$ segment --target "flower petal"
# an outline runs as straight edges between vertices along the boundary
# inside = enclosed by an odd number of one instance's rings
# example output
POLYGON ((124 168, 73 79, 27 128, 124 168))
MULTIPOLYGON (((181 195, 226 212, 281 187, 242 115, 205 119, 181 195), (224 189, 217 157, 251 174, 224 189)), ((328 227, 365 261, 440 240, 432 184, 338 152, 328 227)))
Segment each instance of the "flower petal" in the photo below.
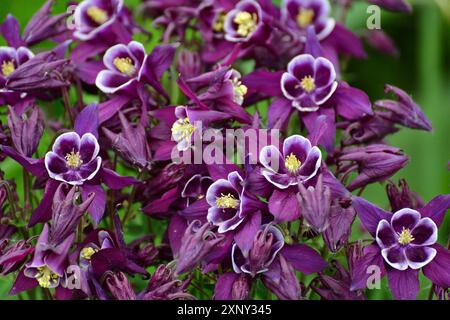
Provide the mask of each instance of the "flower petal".
POLYGON ((275 146, 271 145, 267 146, 266 146, 261 149, 259 159, 261 164, 267 169, 272 172, 278 172, 283 173, 285 172, 284 161, 284 160, 279 150, 275 146))
POLYGON ((81 159, 83 163, 87 163, 94 159, 98 154, 100 149, 98 142, 94 135, 91 133, 85 133, 82 137, 80 143, 80 151, 79 149, 81 159))
POLYGON ((393 214, 391 221, 391 224, 394 230, 394 231, 399 233, 402 232, 403 228, 411 230, 416 226, 419 221, 421 217, 420 213, 417 211, 412 209, 406 208, 400 210, 393 214))
POLYGON ((68 132, 60 135, 55 141, 53 145, 52 151, 62 158, 66 157, 65 156, 73 151, 75 153, 79 151, 80 141, 80 136, 75 132, 68 132))
POLYGON ((96 85, 102 92, 107 93, 114 93, 120 90, 125 88, 133 83, 135 79, 125 76, 117 72, 113 71, 105 70, 101 70, 97 76, 96 81, 96 85))
POLYGON ((431 245, 436 243, 437 239, 438 229, 434 221, 427 217, 421 219, 414 229, 411 231, 411 235, 412 235, 414 239, 411 244, 418 245, 431 245))
POLYGON ((302 165, 298 173, 298 174, 302 176, 302 181, 306 181, 310 179, 316 175, 319 169, 321 164, 322 156, 320 149, 316 146, 314 146, 310 151, 306 159, 302 165))
POLYGON ((315 72, 314 73, 314 81, 316 86, 319 87, 324 87, 328 86, 333 83, 336 78, 336 73, 333 65, 329 60, 322 57, 320 57, 315 60, 314 65, 315 72))
POLYGON ((376 240, 378 244, 381 248, 388 248, 397 243, 397 237, 390 224, 387 220, 381 220, 378 225, 376 232, 376 240))
POLYGON ((302 89, 300 81, 297 78, 287 72, 282 74, 281 81, 281 89, 285 97, 289 99, 293 100, 300 97, 300 95, 304 93, 304 90, 302 89))
POLYGON ((394 247, 382 249, 381 253, 384 259, 389 265, 398 270, 406 270, 408 267, 408 262, 405 256, 404 250, 405 249, 399 246, 392 246, 394 247))
POLYGON ((409 267, 413 269, 419 269, 431 262, 435 257, 437 252, 436 249, 430 247, 414 246, 408 246, 405 250, 405 254, 408 261, 409 267))
POLYGON ((304 163, 311 149, 311 145, 310 141, 306 138, 300 135, 293 135, 284 140, 283 147, 283 155, 286 159, 286 157, 291 154, 295 155, 298 160, 304 163))
POLYGON ((50 151, 45 156, 45 166, 48 172, 50 177, 53 178, 55 175, 64 173, 68 171, 68 169, 64 160, 54 152, 50 151))
POLYGON ((289 63, 287 69, 289 73, 293 75, 299 80, 303 79, 306 76, 314 76, 314 64, 315 60, 314 57, 308 54, 303 54, 296 57, 292 60, 289 63))

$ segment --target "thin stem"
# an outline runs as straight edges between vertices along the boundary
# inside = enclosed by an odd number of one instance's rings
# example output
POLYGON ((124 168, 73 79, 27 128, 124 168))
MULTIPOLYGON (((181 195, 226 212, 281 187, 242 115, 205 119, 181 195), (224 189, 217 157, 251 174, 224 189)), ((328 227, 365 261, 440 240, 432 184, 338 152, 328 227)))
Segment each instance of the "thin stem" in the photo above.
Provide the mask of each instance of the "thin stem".
MULTIPOLYGON (((122 225, 125 226, 125 224, 128 220, 130 217, 132 212, 131 209, 133 203, 136 195, 137 189, 137 185, 134 185, 132 189, 132 191, 129 198, 128 199, 128 205, 126 211, 126 212, 122 221, 122 225)), ((137 180, 141 180, 140 179, 143 172, 144 171, 140 171, 137 177, 137 180)))
POLYGON ((69 95, 68 91, 66 87, 62 87, 61 92, 62 90, 62 94, 64 106, 70 120, 71 127, 72 125, 73 127, 74 123, 73 116, 71 112, 71 109, 69 95))

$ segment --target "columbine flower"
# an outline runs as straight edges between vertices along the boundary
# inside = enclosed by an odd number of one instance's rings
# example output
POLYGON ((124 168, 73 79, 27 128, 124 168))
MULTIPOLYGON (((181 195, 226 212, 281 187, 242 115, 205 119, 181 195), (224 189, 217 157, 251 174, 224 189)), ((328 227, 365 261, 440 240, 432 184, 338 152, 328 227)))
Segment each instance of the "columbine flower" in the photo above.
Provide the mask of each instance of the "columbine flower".
POLYGON ((284 247, 284 238, 280 230, 271 224, 267 224, 262 226, 255 235, 252 246, 249 252, 243 252, 235 243, 232 248, 232 256, 233 268, 236 273, 246 273, 252 275, 253 277, 257 274, 266 272, 278 253, 284 247))
POLYGON ((316 146, 312 147, 310 141, 302 136, 298 135, 294 135, 284 140, 282 154, 278 148, 272 145, 264 147, 260 153, 260 162, 265 168, 262 173, 265 178, 272 184, 281 189, 285 189, 292 185, 296 185, 300 182, 305 182, 316 176, 320 166, 322 157, 320 149, 316 146))
POLYGON ((82 185, 85 181, 93 179, 99 170, 102 162, 102 158, 98 155, 100 147, 94 135, 90 133, 83 134, 81 138, 77 132, 68 132, 61 135, 56 139, 52 149, 45 156, 45 166, 50 177, 56 180, 64 182, 73 185, 82 185))
POLYGON ((328 36, 335 26, 335 20, 329 16, 330 12, 329 0, 284 0, 282 7, 282 18, 287 25, 295 30, 298 30, 301 36, 301 40, 306 40, 306 30, 309 26, 313 26, 318 39, 321 40, 328 36))
POLYGON ((99 89, 106 93, 114 93, 120 90, 132 90, 139 76, 146 56, 144 46, 140 43, 132 40, 128 45, 120 44, 113 46, 107 50, 103 58, 103 62, 107 69, 99 72, 96 79, 96 84, 99 89))
POLYGON ((88 40, 105 30, 114 23, 123 7, 123 0, 84 0, 77 7, 74 14, 74 19, 76 31, 74 33, 75 37, 81 40, 88 40))
POLYGON ((188 111, 187 107, 182 106, 178 106, 175 110, 175 115, 177 119, 173 124, 171 130, 172 134, 172 138, 177 144, 177 149, 180 151, 186 151, 191 145, 192 139, 195 129, 194 124, 190 120, 188 116, 188 111))
POLYGON ((435 244, 437 240, 437 226, 430 218, 426 217, 422 218, 418 211, 409 208, 405 208, 394 213, 390 221, 384 219, 379 222, 376 232, 376 240, 379 246, 382 248, 381 252, 385 261, 394 268, 400 270, 405 270, 409 267, 413 269, 418 269, 426 265, 433 260, 437 252, 431 245, 435 244))
POLYGON ((24 47, 15 48, 9 47, 0 47, 0 87, 4 87, 9 76, 21 65, 33 57, 34 55, 30 50, 24 47))
POLYGON ((234 42, 245 42, 257 38, 264 37, 265 32, 262 17, 263 13, 261 7, 256 1, 250 0, 245 0, 238 3, 235 8, 226 15, 223 27, 225 31, 225 39, 234 42))
POLYGON ((219 227, 218 232, 223 233, 227 231, 236 229, 245 218, 246 209, 245 205, 246 197, 244 194, 243 180, 237 171, 229 173, 227 180, 223 179, 220 179, 214 182, 209 188, 206 195, 206 200, 211 207, 208 210, 207 220, 214 225, 219 227))
POLYGON ((292 106, 302 111, 315 111, 333 95, 337 87, 336 74, 333 64, 327 59, 322 57, 316 58, 308 54, 303 54, 296 57, 288 63, 287 71, 282 75, 281 82, 281 88, 283 93, 286 98, 292 101, 292 106))

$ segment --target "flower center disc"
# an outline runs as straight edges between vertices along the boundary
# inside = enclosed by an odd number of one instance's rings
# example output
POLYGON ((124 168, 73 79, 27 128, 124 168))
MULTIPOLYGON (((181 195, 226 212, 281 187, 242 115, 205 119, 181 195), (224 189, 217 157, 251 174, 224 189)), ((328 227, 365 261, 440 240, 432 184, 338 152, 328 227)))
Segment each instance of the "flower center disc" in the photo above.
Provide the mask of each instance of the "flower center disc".
POLYGON ((313 20, 314 16, 314 11, 311 9, 305 9, 301 8, 296 18, 297 24, 301 27, 303 28, 311 24, 313 20))
POLYGON ((87 260, 90 260, 93 254, 94 254, 98 251, 91 247, 86 247, 81 250, 81 257, 82 257, 87 260))
POLYGON ((216 207, 223 209, 230 208, 236 209, 239 205, 239 200, 236 199, 232 194, 228 193, 227 195, 221 194, 221 196, 216 198, 216 207))
POLYGON ((234 98, 234 102, 241 104, 243 103, 244 97, 247 93, 248 92, 248 88, 244 85, 243 85, 241 81, 236 78, 233 78, 232 82, 233 84, 234 98))
POLYGON ((312 76, 308 75, 309 76, 305 76, 301 81, 301 86, 305 91, 309 93, 315 89, 315 84, 314 80, 312 76))
POLYGON ((257 25, 258 19, 257 15, 254 13, 252 14, 246 11, 242 11, 242 12, 237 13, 236 17, 235 15, 234 21, 238 26, 238 28, 236 32, 240 35, 244 37, 246 37, 250 34, 255 30, 257 25))
POLYGON ((285 160, 285 166, 289 172, 295 174, 299 169, 301 165, 301 161, 292 153, 288 155, 285 160))
POLYGON ((88 8, 86 12, 89 17, 96 23, 100 25, 104 23, 109 19, 108 15, 106 11, 100 8, 95 6, 92 6, 88 8))
POLYGON ((173 136, 178 140, 180 140, 188 138, 191 136, 195 129, 193 125, 191 125, 189 120, 188 118, 184 118, 182 119, 178 119, 173 125, 171 129, 173 136))
POLYGON ((128 75, 126 76, 130 76, 134 73, 135 69, 133 62, 129 57, 125 57, 127 58, 115 58, 113 62, 114 66, 122 73, 128 75))
POLYGON ((224 29, 224 24, 226 15, 224 12, 220 12, 214 22, 213 26, 213 30, 218 33, 222 32, 224 29))
POLYGON ((409 229, 405 229, 403 226, 403 229, 401 233, 399 234, 398 239, 398 243, 402 245, 406 245, 410 243, 414 240, 414 238, 411 233, 409 229))
POLYGON ((78 152, 75 153, 73 149, 71 152, 71 153, 66 154, 65 158, 67 167, 71 168, 72 169, 77 169, 81 166, 83 162, 81 159, 80 153, 78 152))
POLYGON ((13 73, 15 70, 14 62, 12 60, 6 61, 7 60, 3 61, 1 68, 2 74, 6 77, 13 73))
POLYGON ((44 288, 48 288, 57 283, 59 276, 51 270, 46 266, 42 266, 44 267, 39 267, 37 268, 38 272, 35 276, 35 278, 38 282, 40 286, 44 288))

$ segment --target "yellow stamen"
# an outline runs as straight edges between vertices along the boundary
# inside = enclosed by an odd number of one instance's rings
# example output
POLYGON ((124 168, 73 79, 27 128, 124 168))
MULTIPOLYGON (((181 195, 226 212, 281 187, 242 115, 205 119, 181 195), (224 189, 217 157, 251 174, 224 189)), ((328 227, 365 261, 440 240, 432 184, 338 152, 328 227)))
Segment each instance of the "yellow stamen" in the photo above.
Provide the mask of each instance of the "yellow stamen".
POLYGON ((302 9, 304 8, 300 9, 296 19, 298 25, 303 28, 308 26, 309 25, 310 25, 313 20, 314 16, 314 11, 311 9, 302 9))
POLYGON ((405 245, 411 243, 414 239, 414 238, 411 233, 409 229, 403 227, 403 229, 401 233, 399 234, 398 239, 398 243, 402 245, 405 245))
POLYGON ((296 173, 299 169, 301 165, 301 161, 292 153, 288 155, 285 160, 285 166, 290 173, 296 173))
POLYGON ((228 193, 229 194, 225 195, 222 193, 221 196, 216 198, 216 207, 219 208, 224 209, 231 208, 235 209, 236 208, 239 206, 239 200, 235 198, 232 194, 228 193))
POLYGON ((233 78, 232 81, 233 85, 234 97, 234 101, 239 104, 242 104, 244 96, 247 94, 248 90, 248 88, 244 85, 242 83, 239 79, 235 78, 233 78))
POLYGON ((81 166, 83 162, 81 158, 80 153, 78 152, 75 153, 73 149, 71 152, 71 153, 66 154, 65 158, 67 167, 71 168, 72 169, 77 169, 81 166))
POLYGON ((190 138, 195 129, 195 128, 192 124, 191 125, 189 120, 187 117, 182 119, 178 119, 173 125, 171 129, 172 134, 177 141, 179 141, 183 139, 190 138))
POLYGON ((103 24, 104 23, 109 19, 108 15, 106 11, 100 8, 95 6, 92 6, 88 8, 86 12, 89 17, 96 23, 99 25, 103 24))
POLYGON ((235 22, 238 26, 237 33, 242 36, 245 37, 249 36, 256 28, 258 22, 258 18, 256 14, 254 13, 252 14, 248 12, 244 11, 241 12, 237 13, 234 19, 234 24, 235 22))
POLYGON ((129 57, 125 57, 127 58, 115 58, 113 62, 113 63, 118 70, 122 73, 128 75, 126 76, 130 76, 134 73, 135 69, 133 62, 129 57))
POLYGON ((81 250, 81 257, 82 257, 87 260, 90 260, 93 254, 95 254, 98 250, 95 249, 91 247, 86 247, 81 250))
POLYGON ((305 91, 309 93, 315 89, 315 84, 314 80, 312 76, 308 75, 309 76, 305 76, 301 81, 301 86, 305 91))
POLYGON ((2 63, 1 70, 3 75, 6 77, 13 73, 15 70, 15 66, 13 61, 11 60, 7 61, 5 59, 2 63))
POLYGON ((35 276, 35 278, 38 282, 40 286, 44 288, 48 288, 56 285, 57 283, 57 279, 61 277, 55 273, 46 266, 42 266, 44 267, 39 267, 37 268, 38 272, 35 276))
POLYGON ((218 33, 223 32, 224 28, 224 24, 226 15, 224 12, 220 12, 216 18, 213 24, 213 30, 218 33))

